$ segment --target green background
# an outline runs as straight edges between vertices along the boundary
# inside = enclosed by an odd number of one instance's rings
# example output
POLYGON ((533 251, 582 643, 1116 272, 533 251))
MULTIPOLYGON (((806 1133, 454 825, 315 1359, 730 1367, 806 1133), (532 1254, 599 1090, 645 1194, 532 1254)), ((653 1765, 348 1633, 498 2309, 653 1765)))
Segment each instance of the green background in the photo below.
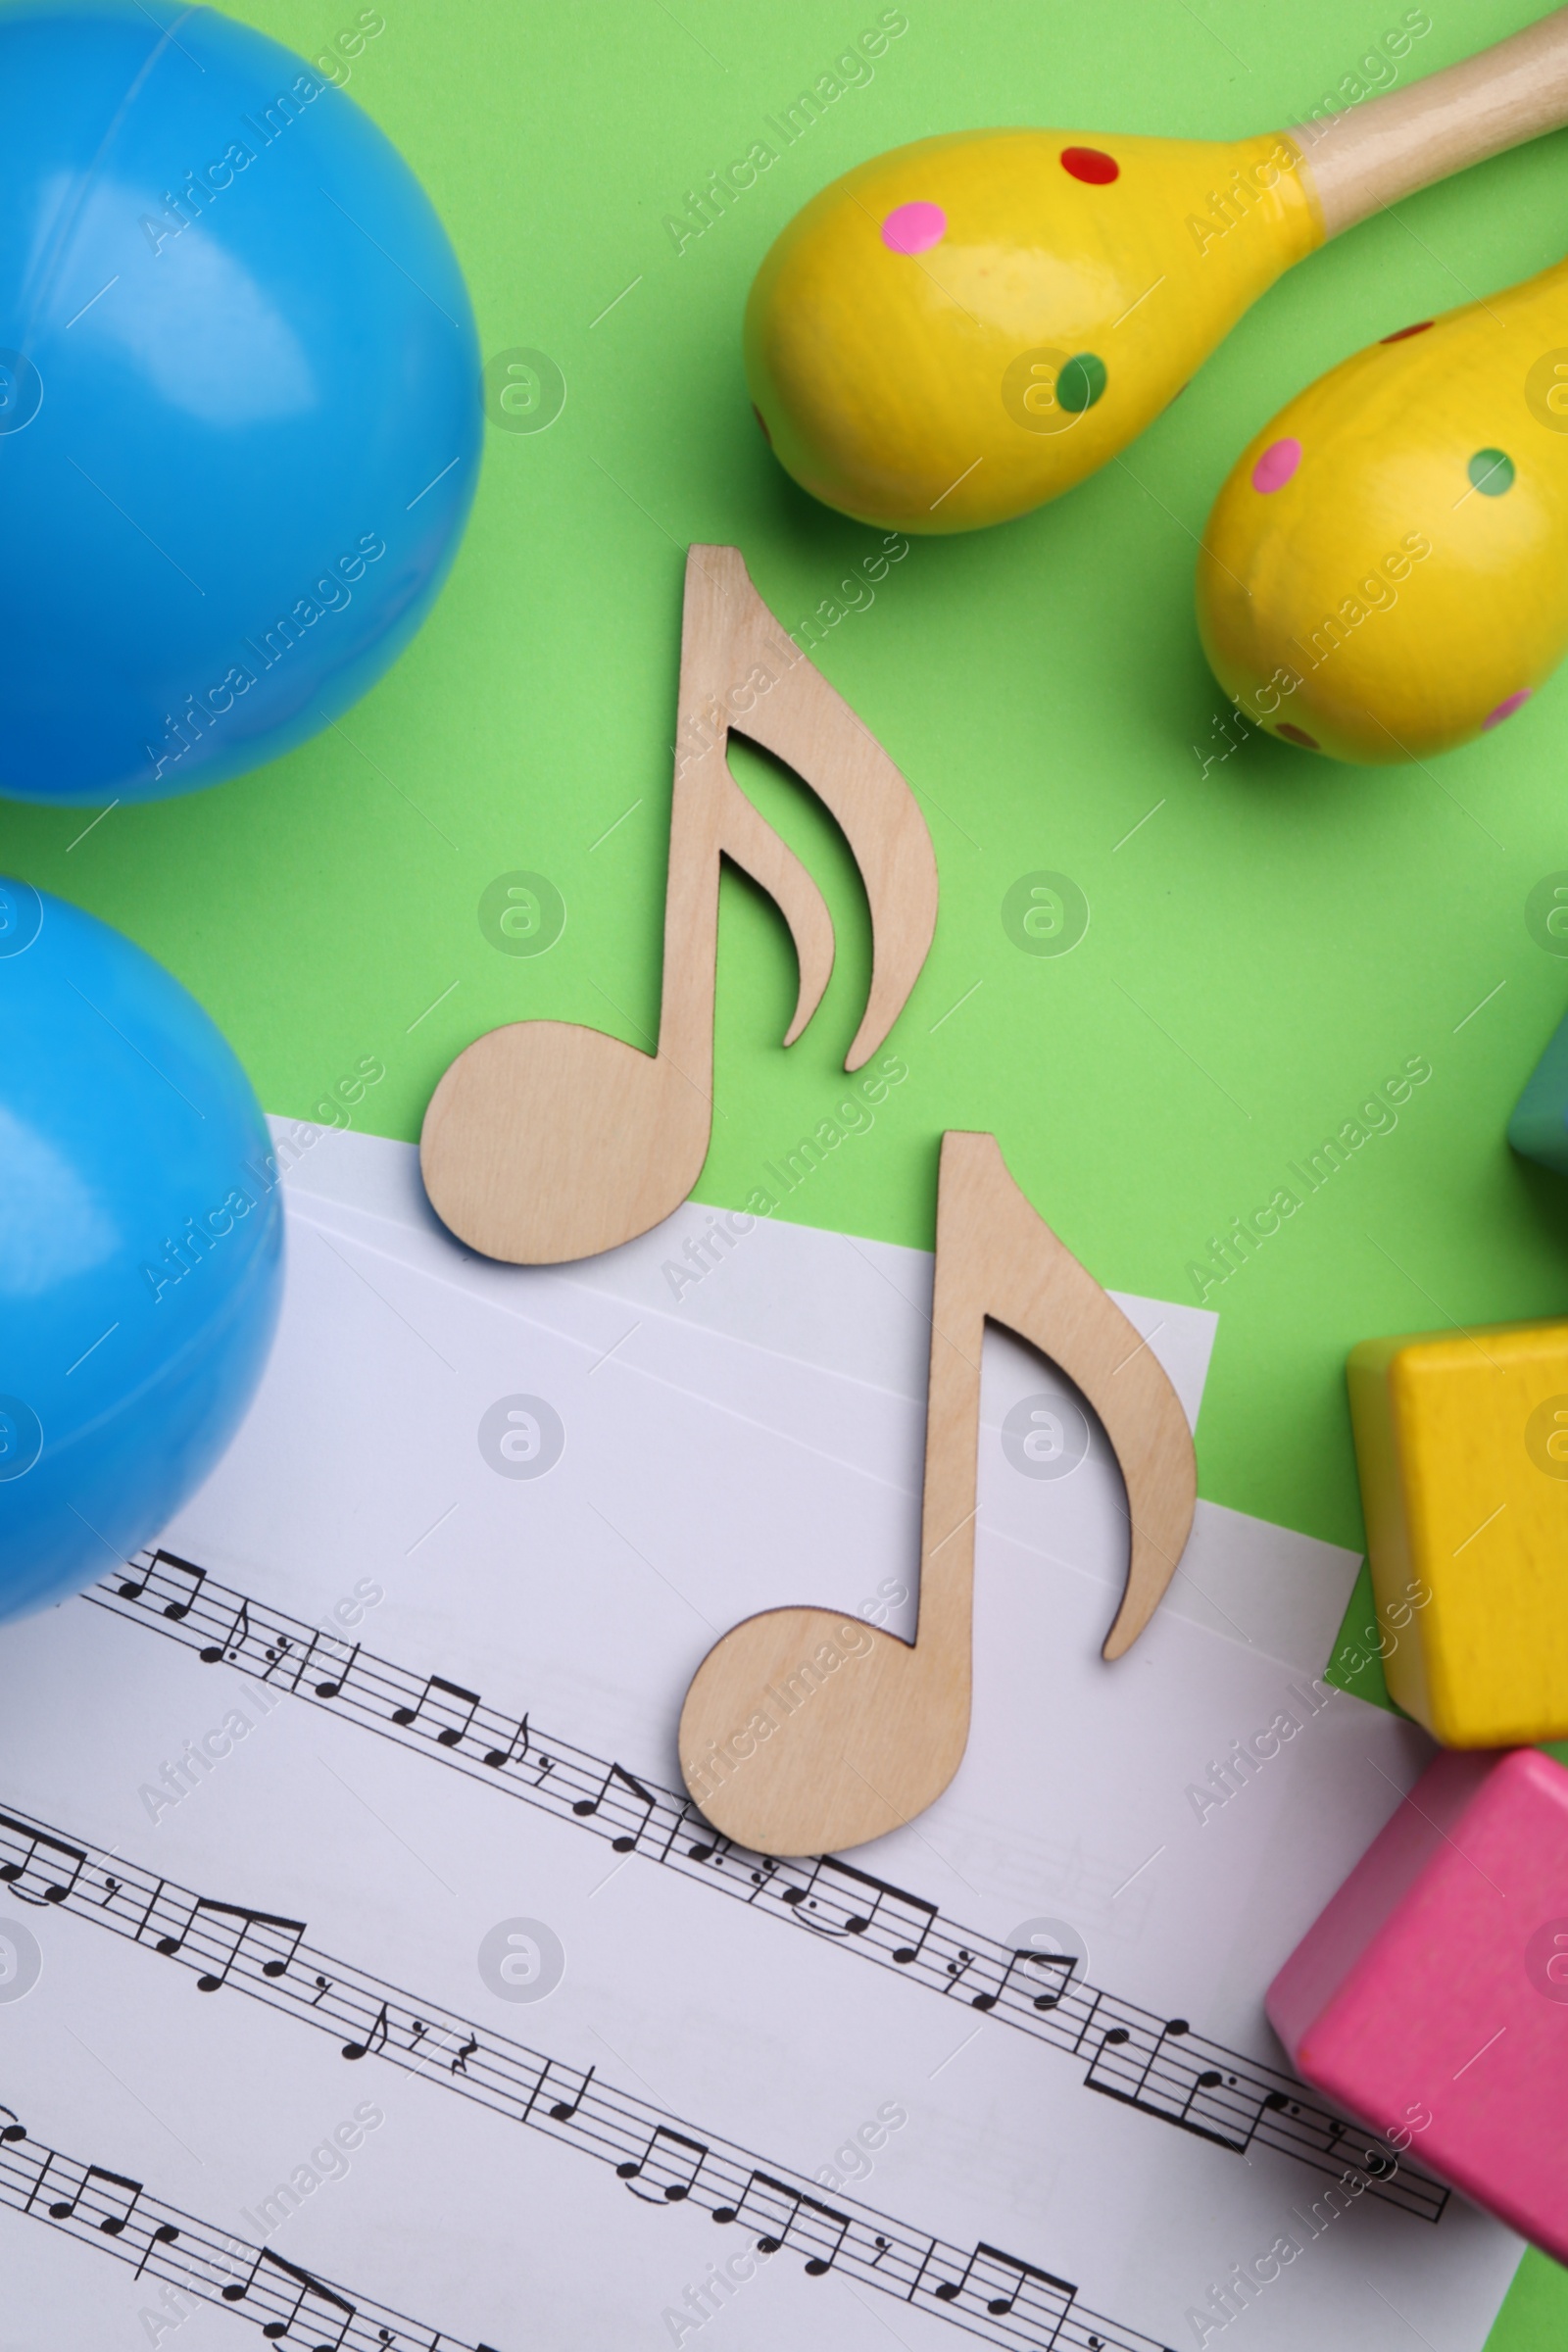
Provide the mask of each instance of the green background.
MULTIPOLYGON (((1417 197, 1310 259, 1268 296, 1129 457, 1035 517, 975 537, 918 541, 815 657, 906 772, 929 818, 943 880, 937 944, 892 1041, 911 1078, 788 1200, 790 1217, 929 1248, 938 1136, 947 1125, 994 1129, 1023 1189, 1107 1286, 1193 1298, 1189 1264, 1412 1055, 1433 1067, 1402 1112, 1209 1300, 1221 1319, 1198 1441, 1204 1494, 1356 1548, 1362 1534, 1342 1372, 1347 1348, 1364 1335, 1564 1309, 1564 1192, 1505 1150, 1505 1116, 1562 1011, 1568 968, 1526 928, 1531 888, 1568 862, 1562 803, 1568 690, 1546 690, 1500 735, 1423 770, 1342 769, 1255 735, 1229 751, 1192 617, 1195 540, 1238 449, 1302 384, 1365 342, 1559 259, 1566 157, 1555 137, 1417 197), (1071 875, 1093 910, 1082 944, 1054 958, 1022 954, 1002 926, 1008 886, 1038 868, 1071 875)), ((771 462, 748 409, 738 339, 746 287, 771 238, 808 195, 856 161, 932 131, 1010 122, 1229 138, 1298 119, 1405 15, 1392 0, 1122 0, 1114 13, 1039 0, 907 0, 908 29, 716 223, 678 252, 663 220, 878 18, 875 0, 384 0, 386 28, 352 65, 349 85, 422 175, 467 270, 485 354, 542 347, 565 375, 565 409, 545 432, 489 431, 477 508, 448 588, 416 645, 342 727, 270 769, 198 797, 109 813, 0 807, 0 863, 110 919, 166 961, 223 1025, 270 1110, 309 1117, 367 1055, 387 1065, 355 1120, 411 1139, 441 1070, 478 1032, 510 1018, 568 1017, 648 1045, 656 1028, 683 555, 691 540, 734 542, 786 627, 809 616, 880 537, 812 504, 771 462), (476 918, 486 885, 518 867, 549 875, 568 909, 560 943, 532 959, 497 954, 476 918)), ((714 1139, 698 1197, 738 1205, 774 1160, 831 1112, 869 976, 866 909, 842 840, 802 789, 742 749, 736 771, 821 881, 840 925, 840 958, 822 1013, 786 1057, 795 969, 782 924, 747 883, 723 880, 714 1139)), ((1525 0, 1438 1, 1400 83, 1519 27, 1525 0)), ((1568 2338, 1568 2280, 1531 2255, 1491 2341, 1512 2352, 1568 2338)), ((314 58, 360 14, 350 0, 255 0, 236 12, 314 58)))

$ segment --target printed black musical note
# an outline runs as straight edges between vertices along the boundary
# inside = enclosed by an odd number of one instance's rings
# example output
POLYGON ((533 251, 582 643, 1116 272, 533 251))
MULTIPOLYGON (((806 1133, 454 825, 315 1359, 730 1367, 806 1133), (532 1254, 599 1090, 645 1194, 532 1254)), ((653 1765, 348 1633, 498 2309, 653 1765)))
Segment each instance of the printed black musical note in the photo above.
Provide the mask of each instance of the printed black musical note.
POLYGON ((936 1905, 833 1857, 822 1857, 813 1863, 806 1885, 784 1887, 781 1898, 804 1926, 823 1935, 864 1936, 880 1925, 896 1937, 890 1956, 901 1967, 918 1960, 938 1914, 936 1905))
POLYGON ((428 1705, 434 1713, 447 1701, 461 1718, 460 1722, 443 1722, 435 1729, 434 1736, 439 1744, 448 1748, 458 1747, 469 1728, 480 1701, 479 1695, 438 1676, 429 1676, 417 1701, 413 1707, 401 1706, 392 1710, 391 1721, 403 1729, 416 1726, 428 1705))
POLYGON ((344 2059, 352 2062, 360 2060, 377 2049, 386 2047, 389 2034, 388 2005, 384 2000, 367 2037, 362 2041, 352 2041, 342 2047, 341 2054, 344 2059))
POLYGON ((309 2302, 325 2308, 330 2317, 323 2320, 313 2310, 310 2315, 313 2352, 335 2352, 344 2342, 357 2315, 356 2306, 306 2271, 264 2248, 258 2254, 246 2280, 222 2286, 222 2299, 230 2304, 246 2300, 256 2289, 270 2297, 276 2292, 273 2274, 281 2275, 294 2298, 284 2320, 269 2322, 261 2328, 264 2337, 273 2341, 287 2337, 309 2302), (336 2334, 327 2339, 320 2331, 342 2314, 336 2334))
POLYGON ((135 1600, 142 1598, 155 1575, 161 1570, 172 1571, 168 1582, 176 1596, 165 1603, 162 1614, 175 1624, 187 1617, 207 1579, 206 1571, 163 1549, 152 1552, 139 1584, 128 1580, 118 1587, 121 1597, 135 1600), (189 1579, 189 1585, 182 1598, 178 1596, 180 1579, 189 1579))
POLYGON ((311 2004, 312 2007, 318 2006, 325 1994, 333 1989, 331 1981, 322 1975, 317 1974, 315 1981, 318 1988, 311 2004))
POLYGON ((760 2213, 767 2225, 756 2241, 758 2250, 770 2255, 781 2250, 799 2226, 804 2235, 808 2228, 818 2242, 831 2242, 828 2254, 812 2253, 804 2263, 807 2276, 822 2277, 833 2267, 851 2226, 851 2217, 765 2172, 754 2169, 736 2205, 714 2208, 712 2219, 719 2224, 750 2219, 754 2228, 760 2213))
POLYGON ((1031 2317, 1036 2309, 1053 2323, 1052 2344, 1077 2293, 1076 2287, 1036 2266, 982 2242, 976 2245, 959 2279, 938 2282, 933 2291, 938 2301, 958 2304, 970 2290, 990 2317, 1011 2315, 1021 2296, 1032 2287, 1038 2290, 1030 2299, 1031 2317))
MULTIPOLYGON (((575 2117, 598 2069, 592 2066, 581 2079, 574 2097, 569 2100, 563 2098, 552 2103, 545 2109, 552 2121, 567 2122, 575 2117)), ((572 2070, 558 2066, 558 2061, 547 2060, 538 2076, 524 2111, 523 2122, 528 2121, 554 2071, 569 2076, 572 2070)))
POLYGON ((345 1662, 336 1675, 314 1684, 315 1696, 321 1699, 332 1699, 340 1696, 348 1682, 361 1649, 361 1643, 355 1642, 345 1662))
POLYGON ((105 1904, 109 1903, 122 1888, 122 1882, 112 1876, 105 1876, 105 1892, 102 1899, 105 1904))
POLYGON ((488 1767, 499 1770, 514 1761, 526 1760, 529 1746, 528 1715, 524 1714, 507 1747, 493 1747, 483 1754, 482 1761, 488 1767))
POLYGON ((583 2078, 574 2097, 569 2100, 559 2100, 550 2106, 549 2113, 552 2119, 559 2122, 568 2121, 575 2117, 592 2082, 597 2068, 591 2067, 583 2078))
POLYGON ((710 2156, 708 2145, 667 2126, 657 2125, 642 2154, 615 2165, 616 2176, 625 2182, 632 2193, 647 2201, 679 2202, 687 2199, 710 2156))
POLYGON ((90 2207, 87 2217, 104 2234, 117 2236, 122 2233, 144 2192, 142 2183, 94 2165, 83 2167, 76 2188, 70 2197, 55 2200, 47 2208, 50 2218, 57 2221, 74 2218, 84 2199, 90 2207), (100 2217, 92 2208, 100 2200, 94 2190, 112 2192, 107 2199, 109 2210, 100 2217))
POLYGON ((154 2227, 149 2232, 140 2260, 133 2275, 133 2278, 140 2278, 157 2248, 171 2245, 178 2241, 181 2231, 173 2223, 166 2222, 154 2227))
POLYGON ((209 1968, 197 1977, 197 1988, 206 1994, 223 1987, 238 1957, 252 1939, 266 1947, 273 1932, 285 1948, 270 1951, 260 1964, 260 1973, 270 1980, 284 1976, 307 1930, 305 1923, 204 1897, 196 1897, 178 1935, 164 1935, 154 1947, 163 1956, 177 1956, 194 1931, 211 1923, 221 1923, 226 1931, 232 1926, 232 1938, 220 1968, 209 1968))
POLYGON ((86 1862, 85 1850, 0 1814, 0 1836, 13 1837, 26 1845, 27 1851, 21 1859, 7 1859, 0 1867, 0 1881, 10 1886, 17 1901, 35 1906, 64 1903, 70 1896, 86 1862), (32 1892, 23 1884, 32 1872, 41 1883, 40 1891, 32 1892), (69 1876, 60 1865, 70 1863, 69 1876))
POLYGON ((998 2006, 1015 1973, 1027 1967, 1033 1967, 1044 1973, 1056 1972, 1056 1981, 1031 1995, 1032 2005, 1038 2010, 1049 2010, 1058 2004, 1071 1980, 1077 1961, 1072 1953, 1051 1953, 1032 1946, 1014 1950, 1008 1956, 1004 1974, 995 1988, 972 1995, 972 2006, 987 2013, 998 2006))
POLYGON ((467 2073, 467 2060, 477 2052, 480 2046, 477 2036, 470 2034, 469 2038, 462 2046, 452 2060, 450 2071, 453 2075, 467 2073))
POLYGON ((197 1654, 202 1663, 233 1662, 239 1655, 250 1639, 250 1629, 248 1599, 242 1599, 239 1608, 225 1634, 217 1642, 204 1645, 197 1654))
POLYGON ((612 1851, 623 1853, 633 1850, 657 1801, 656 1796, 619 1764, 612 1762, 609 1767, 598 1794, 594 1798, 577 1800, 572 1805, 572 1813, 579 1818, 597 1814, 613 1785, 617 1783, 626 1788, 645 1808, 643 1820, 632 1834, 617 1834, 612 1840, 612 1851))

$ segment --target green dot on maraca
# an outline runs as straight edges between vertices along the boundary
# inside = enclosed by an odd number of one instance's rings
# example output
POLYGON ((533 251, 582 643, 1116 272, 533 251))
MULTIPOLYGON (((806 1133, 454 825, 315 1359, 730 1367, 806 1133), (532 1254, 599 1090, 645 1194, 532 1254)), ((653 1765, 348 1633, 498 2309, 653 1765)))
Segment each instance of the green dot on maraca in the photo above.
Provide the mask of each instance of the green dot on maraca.
POLYGON ((1108 378, 1104 363, 1093 352, 1076 354, 1066 362, 1059 373, 1056 389, 1058 404, 1069 413, 1080 414, 1097 404, 1105 390, 1108 378))

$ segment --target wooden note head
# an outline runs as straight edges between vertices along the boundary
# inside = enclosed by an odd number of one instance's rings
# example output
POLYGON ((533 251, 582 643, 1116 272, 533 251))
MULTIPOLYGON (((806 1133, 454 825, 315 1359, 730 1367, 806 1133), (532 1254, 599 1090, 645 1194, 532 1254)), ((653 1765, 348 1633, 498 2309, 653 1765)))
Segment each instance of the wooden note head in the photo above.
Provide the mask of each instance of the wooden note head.
POLYGON ((771 1856, 790 1857, 853 1847, 897 1829, 930 1804, 952 1777, 967 1741, 967 1668, 930 1713, 926 1675, 911 1675, 912 1649, 902 1640, 840 1612, 810 1606, 769 1610, 743 1622, 710 1651, 688 1689, 677 1743, 686 1787, 710 1822, 735 1841, 771 1856))
POLYGON ((512 1263, 552 1264, 599 1254, 650 1228, 686 1197, 699 1176, 708 1146, 710 1106, 704 1091, 669 1062, 587 1027, 549 1021, 513 1022, 479 1037, 448 1067, 428 1105, 420 1140, 421 1174, 433 1207, 455 1236, 485 1255, 512 1263))

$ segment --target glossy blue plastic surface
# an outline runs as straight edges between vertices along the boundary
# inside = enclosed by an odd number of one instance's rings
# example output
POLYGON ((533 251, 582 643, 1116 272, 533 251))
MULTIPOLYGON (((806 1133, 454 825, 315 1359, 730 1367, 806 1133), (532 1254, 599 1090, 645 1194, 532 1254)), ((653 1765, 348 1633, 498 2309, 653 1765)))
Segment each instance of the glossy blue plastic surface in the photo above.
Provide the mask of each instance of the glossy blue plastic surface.
POLYGON ((237 1058, 206 1013, 162 966, 113 929, 56 898, 0 876, 0 1620, 35 1608, 98 1579, 155 1536, 211 1470, 240 1422, 266 1362, 281 1298, 282 1205, 263 1114, 237 1058))
POLYGON ((477 342, 466 288, 451 243, 412 172, 361 109, 282 46, 208 9, 182 10, 160 0, 0 4, 0 796, 97 805, 156 798, 212 784, 290 750, 360 697, 407 644, 433 600, 456 550, 477 479, 482 426, 477 342))

